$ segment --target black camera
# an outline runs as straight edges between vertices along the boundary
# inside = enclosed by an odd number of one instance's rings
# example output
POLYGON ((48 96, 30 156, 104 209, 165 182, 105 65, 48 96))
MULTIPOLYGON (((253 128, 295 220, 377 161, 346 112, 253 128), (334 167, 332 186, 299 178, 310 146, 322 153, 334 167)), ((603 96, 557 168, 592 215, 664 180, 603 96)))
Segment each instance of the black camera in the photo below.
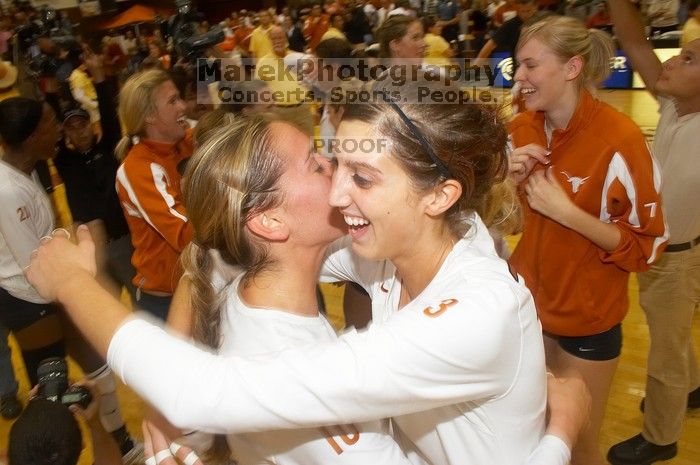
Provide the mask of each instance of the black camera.
POLYGON ((43 360, 40 364, 37 370, 38 384, 39 388, 38 397, 55 402, 59 402, 67 406, 76 404, 85 410, 92 401, 92 396, 90 392, 87 388, 80 386, 69 386, 68 381, 68 370, 67 365, 64 359, 59 357, 54 357, 43 360))
POLYGON ((205 18, 200 14, 192 9, 190 0, 176 0, 177 13, 170 18, 165 26, 165 37, 172 36, 175 49, 178 56, 190 61, 194 61, 201 56, 203 51, 223 41, 225 37, 223 30, 218 26, 212 27, 210 31, 202 34, 197 34, 197 24, 205 18))
POLYGON ((225 37, 223 31, 219 26, 214 26, 209 32, 202 34, 184 37, 181 38, 176 42, 182 57, 189 60, 193 60, 200 57, 201 53, 205 50, 223 41, 225 37))

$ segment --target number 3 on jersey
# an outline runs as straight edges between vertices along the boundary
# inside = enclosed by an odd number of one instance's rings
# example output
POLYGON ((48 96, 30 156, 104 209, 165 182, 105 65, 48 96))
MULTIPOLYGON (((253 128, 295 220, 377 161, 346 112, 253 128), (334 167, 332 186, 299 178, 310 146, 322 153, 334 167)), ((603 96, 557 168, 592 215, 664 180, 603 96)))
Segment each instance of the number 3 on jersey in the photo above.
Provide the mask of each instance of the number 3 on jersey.
POLYGON ((336 440, 338 437, 345 445, 350 446, 356 444, 360 438, 360 434, 356 426, 352 424, 348 424, 346 425, 340 425, 320 428, 324 434, 327 441, 338 455, 342 454, 344 452, 342 447, 336 440))
POLYGON ((458 299, 450 298, 452 299, 447 299, 440 302, 437 309, 436 309, 431 306, 426 307, 423 311, 424 314, 429 317, 434 318, 442 314, 450 307, 458 303, 458 299))

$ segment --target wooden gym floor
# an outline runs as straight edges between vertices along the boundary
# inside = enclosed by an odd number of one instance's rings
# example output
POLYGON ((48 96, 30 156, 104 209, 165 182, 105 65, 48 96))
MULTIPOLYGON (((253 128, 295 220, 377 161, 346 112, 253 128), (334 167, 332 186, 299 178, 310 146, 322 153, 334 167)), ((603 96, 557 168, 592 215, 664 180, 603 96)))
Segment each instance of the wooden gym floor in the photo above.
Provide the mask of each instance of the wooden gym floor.
MULTIPOLYGON (((636 276, 630 278, 630 311, 623 324, 624 347, 612 388, 599 446, 605 453, 611 445, 641 432, 643 418, 638 406, 645 389, 646 360, 649 344, 645 317, 638 303, 638 290, 636 276)), ((655 102, 645 91, 608 91, 602 90, 599 97, 634 119, 651 140, 658 119, 655 102)), ((700 408, 687 413, 683 436, 679 443, 679 455, 666 463, 670 465, 700 465, 700 408)), ((120 384, 119 393, 123 414, 133 435, 141 437, 140 425, 143 411, 143 402, 128 388, 120 384)), ((330 315, 342 315, 342 287, 324 285, 323 289, 330 315)), ((18 350, 12 341, 14 365, 21 386, 19 394, 23 402, 27 402, 28 386, 18 350)), ((0 451, 5 451, 10 423, 0 419, 0 451)), ((696 313, 693 329, 697 355, 700 359, 700 318, 696 313)), ((86 447, 79 465, 88 465, 92 463, 91 447, 86 447)), ((71 363, 71 376, 77 380, 81 375, 79 369, 71 363)), ((343 327, 342 317, 336 317, 333 322, 336 327, 343 327)), ((513 238, 508 242, 512 247, 517 239, 513 238)))

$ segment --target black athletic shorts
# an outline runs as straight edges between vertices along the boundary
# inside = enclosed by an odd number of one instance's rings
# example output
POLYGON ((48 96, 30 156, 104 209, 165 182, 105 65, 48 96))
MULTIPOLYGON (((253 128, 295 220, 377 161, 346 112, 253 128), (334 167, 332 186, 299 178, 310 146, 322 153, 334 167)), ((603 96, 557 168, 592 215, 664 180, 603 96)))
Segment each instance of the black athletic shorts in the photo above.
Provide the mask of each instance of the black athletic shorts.
POLYGON ((51 303, 47 304, 37 304, 17 298, 8 293, 5 289, 0 288, 0 322, 11 331, 18 331, 27 327, 46 316, 57 313, 58 309, 56 305, 51 303))
POLYGON ((604 332, 595 335, 574 337, 546 334, 550 337, 557 339, 559 346, 567 352, 579 358, 594 361, 605 361, 614 359, 620 356, 622 345, 622 333, 621 324, 619 324, 604 332))

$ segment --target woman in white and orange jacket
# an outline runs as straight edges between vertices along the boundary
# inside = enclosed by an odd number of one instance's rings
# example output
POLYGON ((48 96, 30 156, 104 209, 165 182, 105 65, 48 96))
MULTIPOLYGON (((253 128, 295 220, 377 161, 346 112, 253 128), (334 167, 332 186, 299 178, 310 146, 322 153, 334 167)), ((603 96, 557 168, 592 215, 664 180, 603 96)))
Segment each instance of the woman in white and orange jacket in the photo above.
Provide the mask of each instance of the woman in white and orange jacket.
POLYGON ((150 70, 135 75, 130 78, 120 92, 119 113, 121 123, 126 133, 114 150, 118 159, 123 160, 116 177, 116 188, 130 231, 134 250, 132 261, 137 273, 132 283, 137 287, 136 305, 161 319, 166 319, 172 295, 182 273, 178 260, 181 252, 190 241, 193 233, 182 200, 178 165, 192 155, 193 149, 191 133, 185 115, 185 104, 169 75, 162 70, 150 70))
POLYGON ((513 150, 510 157, 510 173, 519 184, 524 211, 523 235, 511 258, 511 265, 523 276, 535 299, 544 332, 547 364, 556 374, 575 369, 581 373, 593 396, 593 405, 590 425, 583 432, 573 452, 572 463, 600 465, 607 463, 598 449, 598 436, 610 387, 622 345, 621 323, 628 309, 627 286, 630 272, 644 271, 658 258, 668 237, 660 199, 661 176, 640 130, 629 118, 594 97, 594 87, 607 76, 613 50, 612 41, 604 32, 588 29, 574 18, 550 17, 527 28, 522 32, 517 51, 518 69, 515 76, 527 109, 512 121, 509 129, 513 150))

